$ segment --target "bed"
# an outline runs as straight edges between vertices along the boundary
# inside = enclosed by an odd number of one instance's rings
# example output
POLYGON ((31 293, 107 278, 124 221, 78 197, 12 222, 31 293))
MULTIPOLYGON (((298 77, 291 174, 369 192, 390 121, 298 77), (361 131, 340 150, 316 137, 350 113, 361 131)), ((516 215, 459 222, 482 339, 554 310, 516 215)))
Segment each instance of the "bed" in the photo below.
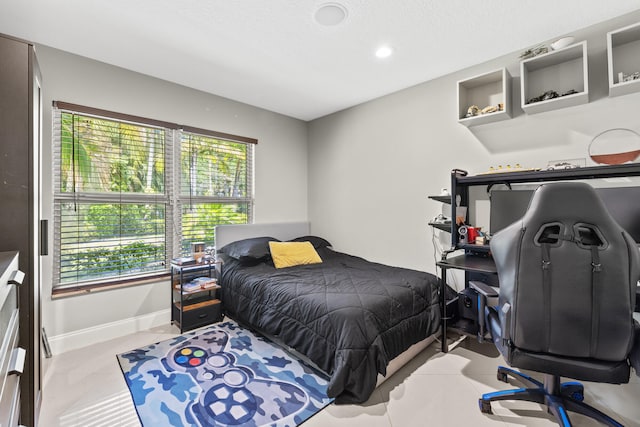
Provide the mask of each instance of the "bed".
POLYGON ((221 281, 225 314, 242 324, 258 331, 301 354, 330 377, 328 395, 335 398, 336 403, 361 403, 367 400, 377 385, 429 344, 439 329, 440 313, 437 296, 438 278, 428 273, 369 262, 361 258, 335 251, 325 239, 309 236, 309 223, 296 223, 216 226, 216 246, 223 261, 221 281), (269 256, 264 256, 264 244, 269 240, 289 241, 296 238, 301 241, 310 241, 323 262, 276 269, 269 256))

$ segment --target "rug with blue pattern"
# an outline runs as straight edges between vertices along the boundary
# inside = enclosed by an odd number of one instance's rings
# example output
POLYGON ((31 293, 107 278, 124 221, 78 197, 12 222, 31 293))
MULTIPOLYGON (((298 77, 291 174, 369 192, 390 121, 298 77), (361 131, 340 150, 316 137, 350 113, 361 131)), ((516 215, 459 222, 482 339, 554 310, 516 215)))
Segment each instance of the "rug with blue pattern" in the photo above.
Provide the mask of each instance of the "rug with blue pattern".
POLYGON ((313 369, 262 337, 256 335, 232 322, 228 321, 122 354, 117 356, 141 423, 144 427, 187 426, 207 427, 212 426, 273 426, 282 427, 299 425, 334 400, 326 396, 327 380, 313 369))

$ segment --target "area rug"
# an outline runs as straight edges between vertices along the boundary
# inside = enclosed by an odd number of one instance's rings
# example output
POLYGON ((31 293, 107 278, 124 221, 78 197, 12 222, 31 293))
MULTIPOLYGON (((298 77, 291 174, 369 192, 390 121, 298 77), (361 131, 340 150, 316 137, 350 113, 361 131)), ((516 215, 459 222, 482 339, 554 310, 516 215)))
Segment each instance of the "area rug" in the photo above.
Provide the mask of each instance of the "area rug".
POLYGON ((297 426, 333 401, 326 396, 327 382, 324 376, 272 343, 229 321, 121 354, 117 356, 143 427, 188 426, 206 427, 213 426, 297 426))

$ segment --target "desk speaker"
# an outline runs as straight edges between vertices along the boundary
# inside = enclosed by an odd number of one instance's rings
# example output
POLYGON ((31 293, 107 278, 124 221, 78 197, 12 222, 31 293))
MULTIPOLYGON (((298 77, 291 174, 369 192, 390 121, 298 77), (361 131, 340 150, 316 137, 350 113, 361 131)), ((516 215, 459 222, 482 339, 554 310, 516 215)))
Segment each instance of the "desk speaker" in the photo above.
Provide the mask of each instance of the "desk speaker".
POLYGON ((464 225, 463 225, 458 228, 459 239, 459 243, 462 244, 467 244, 468 242, 468 227, 464 225))
POLYGON ((470 288, 466 288, 458 294, 458 311, 460 319, 465 319, 471 321, 476 324, 478 320, 478 295, 476 291, 470 288))

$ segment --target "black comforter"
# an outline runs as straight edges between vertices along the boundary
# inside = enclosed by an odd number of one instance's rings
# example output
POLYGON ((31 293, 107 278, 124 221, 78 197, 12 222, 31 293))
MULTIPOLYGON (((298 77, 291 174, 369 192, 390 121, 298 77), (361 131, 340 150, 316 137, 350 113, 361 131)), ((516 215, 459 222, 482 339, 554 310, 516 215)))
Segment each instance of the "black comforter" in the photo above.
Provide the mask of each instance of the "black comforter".
POLYGON ((410 346, 436 332, 439 325, 439 312, 437 294, 437 278, 431 274, 374 263, 322 247, 318 251, 323 263, 276 269, 269 260, 253 266, 244 266, 232 258, 225 258, 221 283, 223 303, 227 314, 234 319, 274 336, 307 357, 331 376, 327 395, 336 398, 336 403, 360 403, 366 401, 375 388, 377 373, 386 374, 387 363, 410 346))

